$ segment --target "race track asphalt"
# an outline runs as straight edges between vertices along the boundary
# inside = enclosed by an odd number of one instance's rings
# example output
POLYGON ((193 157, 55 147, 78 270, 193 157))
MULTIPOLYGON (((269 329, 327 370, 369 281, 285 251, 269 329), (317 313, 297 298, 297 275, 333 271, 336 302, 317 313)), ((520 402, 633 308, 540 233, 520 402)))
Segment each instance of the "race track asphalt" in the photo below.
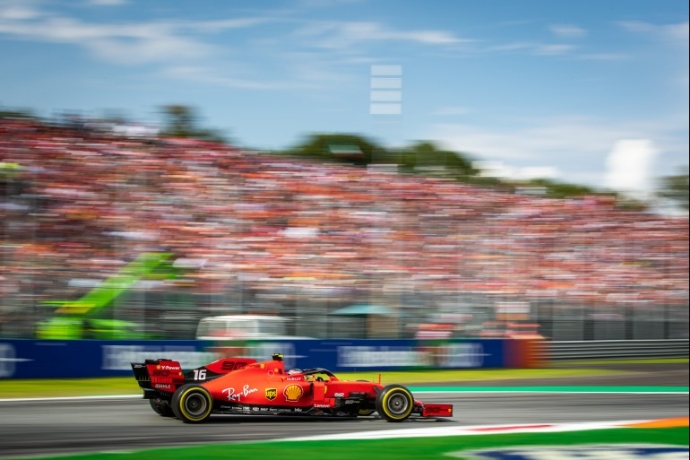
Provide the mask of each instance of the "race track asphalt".
MULTIPOLYGON (((668 394, 624 394, 502 393, 428 393, 414 394, 419 400, 454 404, 454 418, 431 420, 411 420, 398 424, 388 423, 376 417, 350 419, 274 416, 215 416, 202 425, 188 425, 177 420, 156 415, 144 399, 128 397, 119 399, 35 400, 0 401, 0 459, 42 455, 83 452, 125 451, 158 446, 176 446, 203 443, 257 441, 348 432, 417 428, 456 424, 461 425, 536 424, 573 422, 642 420, 687 416, 689 408, 687 392, 668 394)), ((500 387, 509 391, 521 386, 567 386, 584 385, 592 387, 651 386, 667 385, 688 388, 688 364, 605 365, 607 369, 624 370, 625 374, 581 378, 444 383, 443 386, 500 387)))
POLYGON ((605 364, 571 365, 566 362, 557 363, 554 367, 565 369, 569 368, 578 369, 585 367, 589 369, 601 369, 622 372, 621 374, 560 378, 524 379, 509 379, 478 381, 469 381, 434 383, 421 383, 418 385, 429 386, 453 386, 464 387, 468 386, 507 387, 532 386, 632 386, 680 386, 687 387, 689 379, 689 368, 687 363, 654 363, 632 364, 605 364))

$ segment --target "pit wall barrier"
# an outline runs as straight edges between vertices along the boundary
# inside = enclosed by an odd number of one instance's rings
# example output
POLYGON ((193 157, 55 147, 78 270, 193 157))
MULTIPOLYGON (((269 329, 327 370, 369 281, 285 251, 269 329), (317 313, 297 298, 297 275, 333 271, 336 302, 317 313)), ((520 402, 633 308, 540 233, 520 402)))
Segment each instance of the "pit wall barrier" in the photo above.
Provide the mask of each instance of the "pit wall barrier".
POLYGON ((269 359, 273 353, 283 353, 286 367, 304 369, 317 367, 326 368, 334 372, 404 370, 504 368, 538 367, 542 364, 537 341, 529 339, 441 340, 314 340, 240 341, 215 342, 209 341, 153 341, 45 340, 0 340, 0 379, 82 378, 126 376, 132 375, 130 363, 150 359, 165 358, 177 360, 185 370, 201 366, 222 357, 252 357, 260 360, 269 359))

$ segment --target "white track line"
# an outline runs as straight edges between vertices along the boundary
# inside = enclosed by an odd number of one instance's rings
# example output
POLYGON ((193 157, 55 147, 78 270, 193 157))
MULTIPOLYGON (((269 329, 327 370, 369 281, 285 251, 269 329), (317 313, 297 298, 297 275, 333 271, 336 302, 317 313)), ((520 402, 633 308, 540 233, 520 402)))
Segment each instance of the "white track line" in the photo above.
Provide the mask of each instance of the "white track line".
POLYGON ((645 422, 647 420, 629 420, 627 421, 598 422, 536 424, 494 425, 462 426, 453 426, 389 430, 321 435, 284 439, 278 441, 309 441, 342 440, 398 438, 451 436, 470 436, 513 433, 546 433, 621 428, 633 424, 645 422))

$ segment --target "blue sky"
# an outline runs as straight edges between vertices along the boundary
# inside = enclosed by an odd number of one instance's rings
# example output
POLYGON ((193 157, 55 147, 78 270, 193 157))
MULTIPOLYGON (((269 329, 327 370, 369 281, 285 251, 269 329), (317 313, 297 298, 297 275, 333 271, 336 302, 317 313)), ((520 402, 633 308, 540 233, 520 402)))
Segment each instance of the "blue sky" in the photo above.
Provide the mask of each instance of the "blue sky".
POLYGON ((142 122, 160 122, 158 108, 168 103, 186 104, 197 108, 203 126, 224 130, 241 146, 263 149, 281 149, 296 144, 311 132, 346 132, 363 134, 387 146, 405 145, 418 140, 431 140, 493 166, 497 173, 523 177, 540 176, 622 190, 649 190, 657 177, 688 163, 688 3, 680 0, 573 1, 361 0, 196 0, 0 0, 0 105, 7 108, 30 108, 42 115, 68 110, 96 116, 113 111, 142 122), (372 69, 398 68, 398 115, 372 115, 372 69))

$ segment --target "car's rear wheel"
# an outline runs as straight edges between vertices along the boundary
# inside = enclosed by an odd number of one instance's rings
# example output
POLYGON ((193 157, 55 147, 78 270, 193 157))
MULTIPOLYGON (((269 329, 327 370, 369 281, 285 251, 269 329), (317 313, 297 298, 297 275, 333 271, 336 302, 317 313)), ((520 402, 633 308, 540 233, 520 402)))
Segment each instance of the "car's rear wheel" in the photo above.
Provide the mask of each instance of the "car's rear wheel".
POLYGON ((163 417, 176 417, 171 407, 169 402, 165 400, 161 400, 159 397, 155 399, 150 399, 149 401, 150 405, 154 412, 163 417))
POLYGON ((213 399, 210 393, 203 386, 195 384, 184 385, 177 389, 173 396, 171 405, 175 416, 179 419, 186 423, 199 423, 205 421, 211 414, 213 407, 213 399))
POLYGON ((376 404, 376 409, 380 416, 390 422, 402 422, 410 416, 414 408, 414 399, 411 393, 406 387, 399 385, 388 385, 377 395, 376 404))

